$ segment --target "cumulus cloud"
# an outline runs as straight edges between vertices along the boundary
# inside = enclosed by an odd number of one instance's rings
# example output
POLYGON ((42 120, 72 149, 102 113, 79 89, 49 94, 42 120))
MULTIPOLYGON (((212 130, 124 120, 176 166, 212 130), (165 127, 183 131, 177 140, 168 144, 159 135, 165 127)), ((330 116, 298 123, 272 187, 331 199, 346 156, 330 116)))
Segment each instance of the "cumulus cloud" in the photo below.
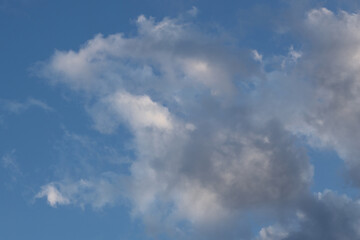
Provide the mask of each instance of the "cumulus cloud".
MULTIPOLYGON (((333 147, 355 173, 359 168, 358 132, 359 100, 358 71, 359 15, 342 12, 337 14, 323 8, 309 11, 302 23, 302 36, 305 44, 298 48, 290 46, 286 55, 269 60, 255 51, 241 51, 231 46, 224 46, 219 39, 201 32, 194 25, 179 19, 166 18, 160 21, 140 15, 137 21, 138 32, 130 38, 121 33, 108 36, 97 35, 76 51, 56 51, 48 61, 38 64, 38 74, 56 84, 63 84, 86 97, 85 107, 93 121, 93 127, 103 134, 118 134, 119 127, 126 127, 132 134, 131 141, 134 157, 127 180, 127 187, 118 187, 123 178, 116 174, 110 178, 90 178, 86 180, 53 182, 44 186, 37 197, 46 197, 51 206, 68 204, 91 205, 96 208, 115 203, 122 196, 131 202, 133 216, 139 217, 148 223, 168 226, 178 230, 179 223, 187 222, 195 229, 210 229, 210 225, 220 227, 220 222, 238 222, 248 209, 288 207, 301 211, 295 218, 295 225, 280 224, 261 229, 259 236, 261 240, 290 239, 348 239, 357 237, 354 226, 348 219, 346 209, 343 213, 340 206, 358 208, 355 201, 326 192, 315 198, 308 196, 313 170, 298 136, 306 136, 313 147, 333 147), (262 79, 265 75, 266 81, 259 81, 254 90, 244 91, 240 84, 248 84, 251 79, 262 79), (325 225, 320 224, 327 216, 331 219, 335 214, 341 217, 325 225), (279 67, 266 71, 266 65, 275 60, 279 67), (349 235, 334 226, 342 223, 349 235), (326 234, 325 227, 333 228, 326 234)), ((350 219, 357 221, 358 215, 354 214, 350 219)), ((358 176, 353 174, 353 180, 358 181, 358 176)))
MULTIPOLYGON (((78 51, 56 52, 49 61, 40 65, 40 75, 44 76, 56 83, 61 83, 92 98, 94 103, 87 106, 88 112, 93 119, 95 128, 103 133, 114 134, 120 125, 128 126, 132 133, 136 158, 130 169, 129 186, 124 194, 131 201, 133 208, 133 215, 145 219, 160 219, 160 224, 167 222, 177 223, 185 220, 194 226, 200 228, 236 217, 245 209, 260 206, 269 207, 280 203, 290 204, 300 196, 306 193, 312 178, 312 168, 303 149, 297 146, 295 138, 279 124, 277 120, 255 122, 251 108, 234 100, 239 96, 236 82, 245 81, 246 76, 257 75, 255 64, 251 59, 250 50, 245 57, 232 53, 229 48, 220 46, 204 34, 194 31, 194 27, 177 19, 166 18, 158 22, 151 18, 140 16, 137 21, 138 27, 138 35, 132 38, 126 38, 121 33, 104 37, 100 35, 89 41, 78 51)), ((47 197, 50 205, 86 202, 86 199, 93 199, 95 205, 100 206, 96 197, 87 197, 87 191, 113 202, 113 196, 97 192, 102 188, 80 181, 74 184, 51 183, 43 188, 38 197, 47 197)))

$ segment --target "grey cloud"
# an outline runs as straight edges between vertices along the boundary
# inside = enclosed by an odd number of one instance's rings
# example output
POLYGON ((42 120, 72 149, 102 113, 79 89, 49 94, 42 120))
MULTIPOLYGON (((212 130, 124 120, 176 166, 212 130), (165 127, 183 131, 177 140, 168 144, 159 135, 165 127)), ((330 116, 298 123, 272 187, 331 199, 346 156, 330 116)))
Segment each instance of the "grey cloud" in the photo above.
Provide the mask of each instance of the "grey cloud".
POLYGON ((294 240, 307 239, 311 240, 320 239, 345 239, 343 240, 358 239, 360 236, 359 228, 360 224, 360 207, 359 203, 345 196, 339 196, 331 192, 324 192, 315 198, 303 203, 302 210, 305 216, 300 222, 299 230, 297 232, 296 230, 289 234, 284 240, 294 240))
MULTIPOLYGON (((360 18, 358 13, 350 13, 343 11, 336 13, 324 8, 310 10, 301 23, 302 27, 300 31, 302 47, 297 51, 302 53, 296 62, 289 64, 289 56, 284 56, 285 63, 275 71, 266 73, 269 82, 258 88, 261 97, 254 102, 264 111, 260 115, 264 119, 270 118, 275 115, 282 123, 284 127, 295 135, 305 136, 312 147, 317 148, 333 148, 345 162, 349 173, 348 177, 353 184, 359 186, 359 159, 360 155, 358 143, 359 139, 359 79, 359 28, 360 18), (261 106, 261 101, 266 102, 261 106)), ((340 196, 328 190, 317 196, 299 200, 299 207, 300 215, 289 220, 291 224, 282 223, 262 229, 259 239, 265 240, 330 239, 359 239, 359 206, 358 201, 345 196, 340 196)), ((270 60, 265 57, 264 62, 270 60)))
POLYGON ((281 106, 281 110, 275 113, 283 119, 285 127, 296 134, 301 134, 307 136, 310 144, 316 147, 327 147, 334 148, 347 164, 351 177, 355 184, 359 186, 359 179, 358 175, 360 154, 358 144, 360 137, 358 125, 360 113, 359 70, 359 50, 360 42, 359 27, 360 19, 359 14, 342 11, 335 13, 325 8, 309 10, 303 23, 301 56, 297 61, 295 65, 285 66, 285 69, 277 73, 273 72, 267 75, 271 82, 280 86, 275 94, 279 93, 278 103, 273 100, 273 94, 269 94, 269 105, 274 104, 281 106))
POLYGON ((303 200, 299 207, 297 217, 287 223, 270 226, 261 230, 259 236, 258 240, 298 240, 303 239, 310 240, 327 239, 331 240, 340 239, 348 240, 353 239, 358 239, 360 236, 359 225, 360 227, 360 206, 358 201, 353 200, 345 195, 341 196, 331 191, 327 190, 322 193, 318 193, 303 200))

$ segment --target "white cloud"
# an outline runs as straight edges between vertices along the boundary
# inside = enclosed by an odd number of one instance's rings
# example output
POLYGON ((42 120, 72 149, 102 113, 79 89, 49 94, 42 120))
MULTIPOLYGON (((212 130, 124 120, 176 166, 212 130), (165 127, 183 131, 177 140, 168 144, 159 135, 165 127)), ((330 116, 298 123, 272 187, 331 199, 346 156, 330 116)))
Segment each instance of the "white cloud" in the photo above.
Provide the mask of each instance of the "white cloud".
POLYGON ((256 50, 252 50, 252 52, 254 60, 259 61, 257 62, 262 62, 263 60, 263 56, 256 50))
POLYGON ((98 106, 93 109, 93 115, 97 129, 104 130, 110 126, 116 125, 116 123, 123 121, 130 125, 133 129, 146 128, 156 128, 160 130, 171 130, 173 127, 171 116, 168 109, 152 101, 149 96, 144 95, 142 96, 137 96, 121 91, 123 92, 118 92, 101 100, 98 106), (112 118, 106 114, 115 115, 114 123, 104 120, 104 118, 112 118), (110 112, 101 111, 101 108, 106 108, 110 112))
POLYGON ((121 177, 111 173, 103 173, 102 176, 95 179, 80 179, 79 181, 65 180, 57 182, 52 182, 42 186, 41 191, 34 198, 46 198, 49 204, 53 207, 60 205, 65 205, 72 204, 77 205, 83 208, 88 205, 95 209, 99 209, 108 205, 115 205, 120 198, 120 194, 123 190, 121 182, 121 177))
POLYGON ((193 6, 190 10, 187 11, 187 13, 194 17, 197 15, 199 11, 197 7, 193 6))
POLYGON ((64 197, 62 193, 52 184, 48 184, 48 185, 42 187, 41 191, 36 195, 36 198, 41 198, 46 197, 46 198, 48 202, 52 207, 56 207, 58 205, 65 205, 70 203, 70 201, 68 198, 64 197))
POLYGON ((147 91, 156 91, 169 101, 173 101, 174 96, 186 93, 188 88, 196 87, 199 91, 209 90, 226 96, 234 91, 233 75, 248 75, 256 66, 241 52, 237 55, 219 46, 216 40, 196 31, 192 25, 179 19, 166 18, 157 22, 152 18, 147 18, 142 15, 137 18, 138 34, 130 39, 122 34, 115 34, 105 37, 99 34, 82 46, 79 51, 56 51, 49 61, 38 65, 38 74, 51 80, 55 83, 61 82, 76 90, 80 90, 94 94, 104 94, 121 89, 125 89, 132 94, 142 95, 147 91))
POLYGON ((289 233, 284 229, 280 226, 269 226, 261 229, 259 233, 259 238, 258 236, 257 240, 281 240, 286 239, 289 233))
POLYGON ((288 53, 292 60, 295 62, 300 58, 301 58, 302 54, 302 52, 294 50, 294 48, 292 45, 289 50, 289 53, 288 53))

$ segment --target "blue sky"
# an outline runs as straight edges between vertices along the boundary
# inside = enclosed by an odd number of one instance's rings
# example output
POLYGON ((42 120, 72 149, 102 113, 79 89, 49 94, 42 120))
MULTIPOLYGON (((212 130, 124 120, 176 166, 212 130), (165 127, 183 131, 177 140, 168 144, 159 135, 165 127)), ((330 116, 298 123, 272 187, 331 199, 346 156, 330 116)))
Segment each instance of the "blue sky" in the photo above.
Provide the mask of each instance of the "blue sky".
POLYGON ((360 168, 359 129, 360 75, 360 14, 358 1, 229 1, 181 0, 90 1, 0 0, 0 238, 12 240, 25 239, 85 239, 90 240, 175 239, 238 239, 261 240, 332 239, 360 239, 359 173, 360 168))

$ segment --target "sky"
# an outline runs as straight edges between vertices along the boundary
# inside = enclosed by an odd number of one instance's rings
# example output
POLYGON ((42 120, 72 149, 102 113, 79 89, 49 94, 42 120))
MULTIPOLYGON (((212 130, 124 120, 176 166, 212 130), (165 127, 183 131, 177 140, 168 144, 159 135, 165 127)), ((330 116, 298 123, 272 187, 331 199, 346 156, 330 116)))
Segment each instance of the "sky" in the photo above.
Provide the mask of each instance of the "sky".
POLYGON ((0 239, 13 240, 27 239, 46 240, 271 240, 360 240, 360 125, 360 5, 358 1, 314 0, 244 0, 240 1, 190 0, 86 0, 59 1, 37 0, 0 0, 0 239))

